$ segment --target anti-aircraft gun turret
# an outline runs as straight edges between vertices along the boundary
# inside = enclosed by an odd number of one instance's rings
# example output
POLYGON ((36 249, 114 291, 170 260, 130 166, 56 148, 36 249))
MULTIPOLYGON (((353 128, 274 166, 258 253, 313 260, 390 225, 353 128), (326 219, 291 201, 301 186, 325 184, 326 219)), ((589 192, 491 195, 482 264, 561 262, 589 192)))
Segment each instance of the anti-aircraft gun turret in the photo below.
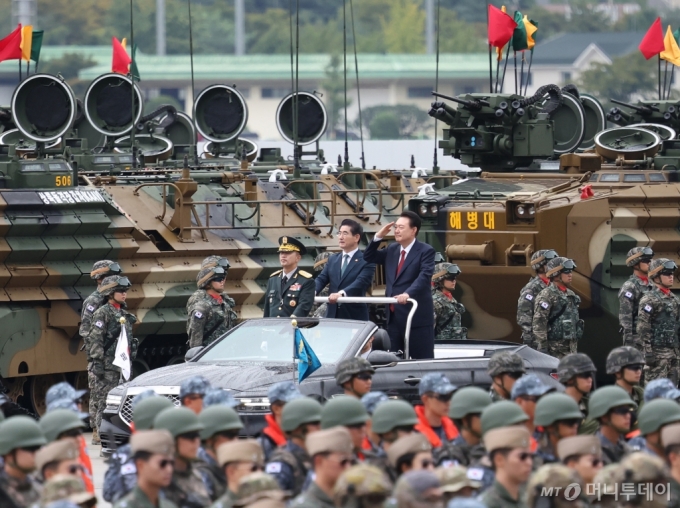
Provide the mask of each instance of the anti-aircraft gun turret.
POLYGON ((634 126, 638 124, 656 124, 665 125, 679 131, 680 129, 680 101, 676 100, 642 100, 637 102, 637 104, 631 104, 611 98, 611 102, 619 106, 611 108, 607 114, 607 120, 620 126, 634 126))
POLYGON ((604 113, 598 102, 592 97, 579 94, 573 85, 561 89, 555 85, 542 86, 531 98, 512 94, 468 94, 456 98, 434 93, 432 94, 459 104, 455 109, 444 102, 434 102, 428 114, 450 126, 444 132, 444 138, 439 145, 446 155, 452 155, 466 165, 488 171, 511 171, 532 166, 536 169, 542 168, 536 161, 553 159, 581 148, 591 148, 594 134, 605 127, 604 113))

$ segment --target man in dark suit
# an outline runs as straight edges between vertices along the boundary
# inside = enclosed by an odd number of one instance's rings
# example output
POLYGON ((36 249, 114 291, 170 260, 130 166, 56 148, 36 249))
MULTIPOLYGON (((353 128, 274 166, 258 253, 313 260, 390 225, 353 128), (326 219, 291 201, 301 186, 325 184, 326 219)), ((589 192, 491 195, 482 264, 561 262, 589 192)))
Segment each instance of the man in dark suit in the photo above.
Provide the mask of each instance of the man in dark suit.
POLYGON ((361 252, 358 247, 363 230, 362 226, 354 220, 344 219, 341 224, 338 236, 338 242, 342 252, 331 256, 322 271, 317 277, 315 283, 317 296, 329 284, 329 301, 325 317, 332 318, 363 320, 369 320, 368 306, 364 304, 340 304, 336 303, 339 297, 343 296, 354 297, 364 297, 371 284, 375 271, 375 264, 366 263, 361 252))
POLYGON ((263 317, 307 317, 314 302, 314 281, 312 275, 308 272, 298 269, 298 264, 302 256, 306 254, 306 247, 296 238, 283 236, 279 240, 279 260, 283 269, 273 273, 269 279, 265 295, 264 312, 263 317))
POLYGON ((429 245, 418 241, 416 237, 421 226, 421 220, 418 215, 410 211, 404 211, 396 222, 389 223, 376 233, 374 238, 364 252, 364 261, 384 265, 386 284, 385 296, 397 298, 397 304, 389 305, 387 313, 387 330, 391 340, 391 351, 403 350, 407 318, 412 306, 406 301, 411 298, 417 301, 418 307, 412 320, 410 332, 410 358, 434 358, 434 313, 431 286, 431 279, 434 269, 435 250, 429 245), (396 242, 384 249, 378 250, 380 243, 393 227, 396 242))

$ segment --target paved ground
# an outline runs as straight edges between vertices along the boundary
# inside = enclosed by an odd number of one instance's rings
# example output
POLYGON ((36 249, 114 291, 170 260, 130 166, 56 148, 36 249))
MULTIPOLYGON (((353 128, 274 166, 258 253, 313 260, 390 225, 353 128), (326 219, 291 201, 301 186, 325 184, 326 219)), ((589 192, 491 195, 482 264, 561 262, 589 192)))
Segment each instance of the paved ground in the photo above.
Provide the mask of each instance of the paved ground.
POLYGON ((95 492, 98 499, 97 508, 111 508, 110 504, 104 501, 102 496, 103 480, 107 466, 102 457, 100 457, 100 446, 90 445, 92 437, 91 433, 85 434, 85 438, 88 444, 88 451, 92 461, 94 478, 95 492))

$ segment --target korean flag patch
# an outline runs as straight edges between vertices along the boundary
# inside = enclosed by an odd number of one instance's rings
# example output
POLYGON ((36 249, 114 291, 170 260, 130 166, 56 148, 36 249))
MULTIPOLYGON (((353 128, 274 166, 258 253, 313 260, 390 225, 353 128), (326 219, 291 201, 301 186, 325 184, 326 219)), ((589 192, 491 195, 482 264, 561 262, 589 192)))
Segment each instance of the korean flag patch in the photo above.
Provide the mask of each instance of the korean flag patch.
POLYGON ((548 309, 549 305, 548 302, 541 302, 541 304, 540 304, 543 309, 548 309))
POLYGON ((467 475, 468 479, 479 481, 483 480, 484 473, 483 469, 479 468, 469 468, 467 471, 467 475))
POLYGON ((649 304, 645 305, 643 310, 648 313, 651 313, 652 309, 652 308, 649 304))
POLYGON ((533 300, 533 296, 531 294, 527 294, 525 298, 530 301, 533 300))
POLYGON ((194 314, 194 318, 195 317, 199 319, 203 317, 203 315, 200 311, 196 311, 194 314))
POLYGON ((624 295, 626 298, 631 299, 633 296, 634 295, 630 292, 625 292, 624 295))
POLYGON ((87 309, 89 312, 93 312, 95 311, 95 307, 93 305, 89 305, 88 304, 87 309))
POLYGON ((96 323, 95 321, 95 326, 101 329, 103 328, 103 322, 101 321, 97 321, 96 323))
POLYGON ((266 465, 266 473, 270 474, 274 473, 272 474, 280 473, 282 468, 280 462, 273 462, 266 465))

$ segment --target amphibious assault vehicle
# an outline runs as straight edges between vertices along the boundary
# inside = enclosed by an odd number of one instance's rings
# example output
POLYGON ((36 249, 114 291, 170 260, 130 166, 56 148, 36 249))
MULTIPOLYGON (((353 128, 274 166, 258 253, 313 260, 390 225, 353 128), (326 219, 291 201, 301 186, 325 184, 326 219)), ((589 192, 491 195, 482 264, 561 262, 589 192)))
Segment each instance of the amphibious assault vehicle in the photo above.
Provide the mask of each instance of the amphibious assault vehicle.
MULTIPOLYGON (((82 301, 96 288, 89 275, 93 261, 106 258, 117 260, 134 285, 128 295, 128 306, 140 319, 133 333, 142 341, 133 370, 137 372, 184 361, 186 300, 195 289, 195 278, 203 258, 211 254, 224 255, 231 264, 225 291, 236 300, 239 318, 262 317, 260 303, 269 275, 278 268, 278 237, 286 235, 300 237, 311 252, 300 265, 311 272, 315 254, 336 247, 335 231, 344 217, 359 219, 369 236, 400 211, 426 182, 423 173, 413 169, 404 172, 357 169, 345 162, 340 168, 327 163, 317 144, 328 123, 325 108, 316 95, 304 92, 284 98, 275 119, 284 138, 297 141, 298 164, 282 158, 278 149, 261 148, 239 137, 247 122, 247 104, 235 87, 213 84, 196 97, 193 119, 166 107, 142 117, 141 95, 129 78, 115 73, 99 77, 90 85, 81 104, 63 79, 42 73, 23 80, 12 97, 11 114, 0 115, 3 130, 0 147, 0 328, 0 376, 11 397, 41 413, 47 387, 65 378, 79 386, 86 385, 86 360, 78 333, 82 301), (202 154, 197 153, 195 129, 209 142, 202 154)), ((375 285, 382 284, 379 272, 375 285)))

